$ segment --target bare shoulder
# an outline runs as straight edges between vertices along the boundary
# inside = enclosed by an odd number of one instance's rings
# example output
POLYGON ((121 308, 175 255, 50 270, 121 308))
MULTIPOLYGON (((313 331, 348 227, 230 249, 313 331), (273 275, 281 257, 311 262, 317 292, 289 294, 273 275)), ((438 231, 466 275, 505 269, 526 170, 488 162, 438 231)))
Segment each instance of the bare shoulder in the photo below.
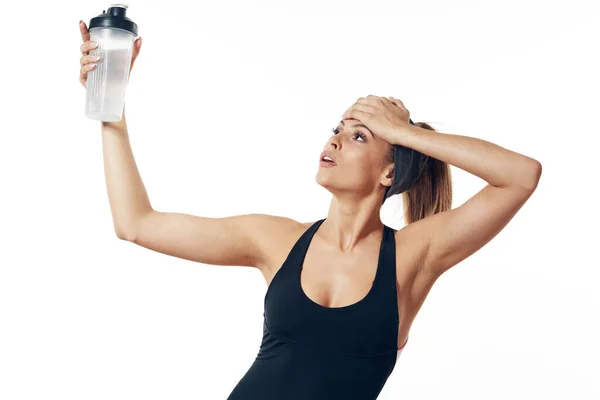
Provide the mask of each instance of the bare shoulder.
POLYGON ((256 266, 266 277, 274 275, 278 266, 282 264, 296 241, 302 234, 313 222, 303 223, 288 217, 265 214, 261 214, 260 220, 260 224, 257 224, 254 238, 260 251, 260 258, 257 262, 256 266))

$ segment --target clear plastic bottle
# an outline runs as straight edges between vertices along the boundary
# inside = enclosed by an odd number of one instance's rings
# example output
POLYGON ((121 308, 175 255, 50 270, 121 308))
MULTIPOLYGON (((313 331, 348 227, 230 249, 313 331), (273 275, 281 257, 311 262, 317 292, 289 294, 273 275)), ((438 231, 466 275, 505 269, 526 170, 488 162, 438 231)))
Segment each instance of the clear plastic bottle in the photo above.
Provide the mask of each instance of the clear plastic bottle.
POLYGON ((112 122, 121 121, 131 62, 133 44, 138 35, 138 26, 126 16, 127 4, 112 4, 107 11, 91 19, 89 26, 90 40, 98 43, 98 47, 88 53, 101 57, 94 69, 88 72, 88 79, 86 85, 86 98, 85 117, 101 121, 112 122))

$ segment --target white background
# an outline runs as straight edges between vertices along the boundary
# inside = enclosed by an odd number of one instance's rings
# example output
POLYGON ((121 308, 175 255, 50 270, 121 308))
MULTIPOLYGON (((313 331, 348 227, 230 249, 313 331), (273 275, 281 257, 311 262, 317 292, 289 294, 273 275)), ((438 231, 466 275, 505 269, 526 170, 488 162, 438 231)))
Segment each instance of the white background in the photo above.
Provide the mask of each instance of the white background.
MULTIPOLYGON (((443 275, 434 286, 413 325, 409 342, 378 399, 600 399, 598 215, 598 143, 600 13, 596 1, 327 1, 244 1, 129 1, 128 16, 139 24, 143 44, 127 90, 127 121, 135 158, 154 209, 213 217, 257 213, 287 216, 306 223, 326 216, 332 195, 315 182, 319 155, 340 115, 359 98, 370 94, 401 98, 415 121, 429 122, 438 131, 477 137, 537 159, 544 167, 537 191, 502 232, 484 248, 443 275)), ((265 280, 255 268, 204 265, 167 256, 118 239, 114 233, 104 179, 100 123, 84 117, 85 90, 78 80, 81 38, 77 22, 88 21, 112 3, 95 1, 13 2, 3 5, 1 82, 0 203, 0 399, 225 399, 252 363, 261 342, 265 280)), ((481 179, 452 166, 455 208, 486 185, 481 179)), ((382 209, 382 221, 398 230, 404 223, 397 195, 382 209)))

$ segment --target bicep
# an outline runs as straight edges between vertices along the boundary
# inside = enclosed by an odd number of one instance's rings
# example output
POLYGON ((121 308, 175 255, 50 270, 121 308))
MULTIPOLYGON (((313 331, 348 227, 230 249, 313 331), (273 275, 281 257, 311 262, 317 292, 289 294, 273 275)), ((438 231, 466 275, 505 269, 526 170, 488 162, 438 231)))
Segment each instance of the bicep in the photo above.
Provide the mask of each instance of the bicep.
POLYGON ((204 217, 180 213, 152 211, 139 220, 135 228, 134 235, 130 241, 143 247, 165 254, 205 264, 236 266, 256 266, 257 262, 261 257, 261 250, 257 238, 259 230, 271 216, 263 214, 249 214, 219 218, 204 217))

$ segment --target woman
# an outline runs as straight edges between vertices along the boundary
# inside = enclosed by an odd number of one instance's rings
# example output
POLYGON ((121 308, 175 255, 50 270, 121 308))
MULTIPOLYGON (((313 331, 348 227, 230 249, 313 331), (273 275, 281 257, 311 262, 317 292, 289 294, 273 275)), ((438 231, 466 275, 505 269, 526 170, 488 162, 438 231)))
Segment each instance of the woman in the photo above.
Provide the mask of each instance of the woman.
MULTIPOLYGON (((481 248, 502 230, 535 190, 541 174, 541 164, 536 160, 476 138, 439 133, 426 123, 413 124, 402 102, 393 98, 368 96, 360 99, 348 109, 323 149, 316 180, 333 194, 327 217, 315 222, 301 223, 288 218, 261 214, 242 215, 223 218, 211 218, 156 211, 152 208, 136 166, 129 142, 125 117, 120 122, 102 122, 102 130, 107 189, 117 237, 156 251, 207 264, 235 266, 252 266, 260 270, 268 284, 264 307, 263 341, 253 364, 231 392, 229 400, 270 399, 375 399, 382 389, 407 341, 411 324, 435 281, 443 273, 481 248), (451 209, 451 187, 449 163, 487 180, 488 185, 459 207, 451 209), (408 225, 397 231, 383 224, 379 216, 384 199, 402 192, 408 225)), ((88 52, 93 48, 86 25, 81 21, 80 27, 83 40, 80 81, 85 87, 88 73, 99 60, 93 60, 88 52)), ((141 38, 134 45, 131 68, 140 51, 141 38)))

